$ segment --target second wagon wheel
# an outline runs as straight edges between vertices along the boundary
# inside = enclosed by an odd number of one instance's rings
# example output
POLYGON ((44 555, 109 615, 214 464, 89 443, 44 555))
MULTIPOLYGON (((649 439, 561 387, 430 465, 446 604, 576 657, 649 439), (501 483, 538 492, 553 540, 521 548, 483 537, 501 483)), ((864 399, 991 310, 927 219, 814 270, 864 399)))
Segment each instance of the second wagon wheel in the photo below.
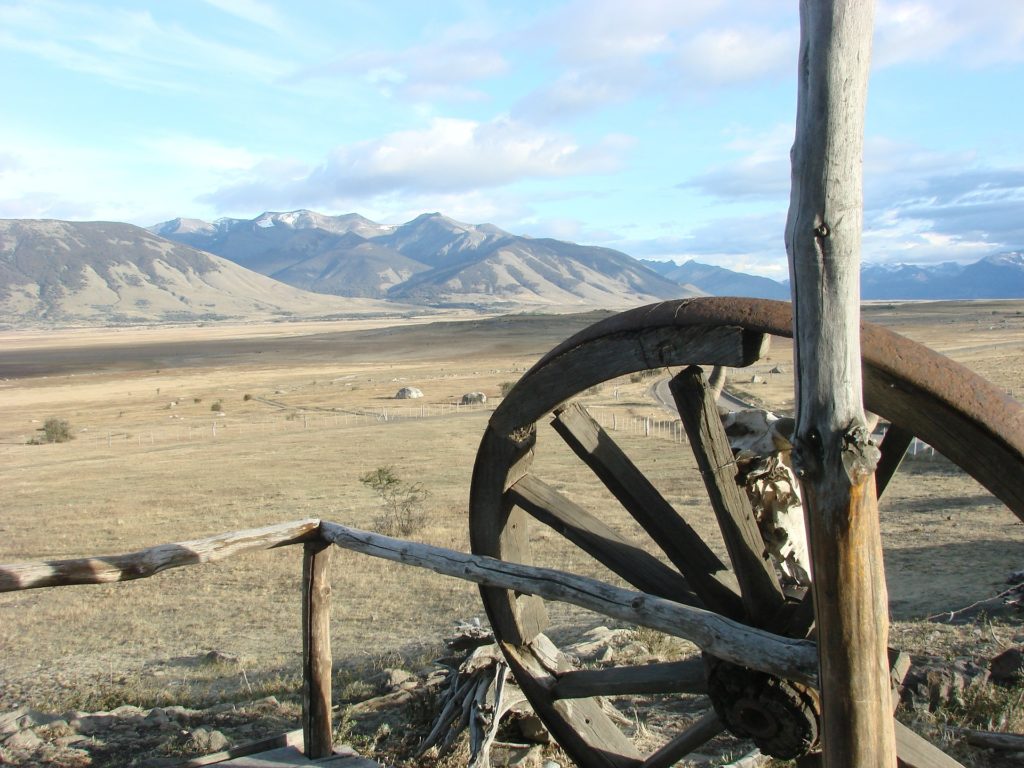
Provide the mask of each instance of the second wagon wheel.
MULTIPOLYGON (((530 564, 530 522, 543 521, 639 591, 694 605, 786 637, 806 637, 814 622, 810 602, 781 589, 742 494, 724 482, 710 494, 732 568, 727 568, 679 511, 666 500, 584 409, 571 406, 572 398, 601 383, 631 373, 670 366, 749 366, 761 357, 767 336, 791 337, 791 311, 788 303, 758 300, 713 298, 666 302, 625 312, 591 326, 555 348, 526 373, 492 415, 476 457, 470 497, 470 533, 473 553, 530 564), (594 514, 568 500, 531 468, 540 420, 557 410, 552 426, 640 526, 663 558, 621 535, 594 514)), ((576 672, 543 633, 548 620, 542 599, 495 588, 481 588, 485 609, 518 684, 560 745, 580 766, 670 766, 726 729, 754 739, 764 752, 788 759, 807 752, 816 742, 819 712, 814 690, 725 663, 673 662, 576 672), (642 755, 601 706, 599 696, 652 692, 709 693, 714 708, 651 755, 642 755)), ((864 407, 892 423, 883 444, 876 484, 883 490, 913 437, 918 437, 964 469, 1024 520, 1024 407, 960 365, 881 327, 862 324, 864 407)), ((907 767, 959 765, 897 723, 899 758, 907 767)), ((689 389, 699 412, 701 407, 700 378, 689 367, 672 383, 675 392, 689 389)), ((703 445, 696 460, 706 476, 719 466, 703 445)))

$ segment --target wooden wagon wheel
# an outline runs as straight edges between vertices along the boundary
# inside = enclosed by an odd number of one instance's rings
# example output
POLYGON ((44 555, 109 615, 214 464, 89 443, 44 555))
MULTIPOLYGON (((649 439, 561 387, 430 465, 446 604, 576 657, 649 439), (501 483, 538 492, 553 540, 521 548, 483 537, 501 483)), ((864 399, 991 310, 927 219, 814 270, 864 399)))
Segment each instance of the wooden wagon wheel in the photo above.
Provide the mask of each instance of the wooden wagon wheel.
MULTIPOLYGON (((788 303, 748 299, 712 298, 666 302, 622 313, 586 329, 555 348, 526 373, 492 415, 478 452, 471 488, 470 529, 472 552, 515 562, 531 562, 528 519, 545 522, 640 591, 695 605, 781 635, 804 638, 813 624, 813 607, 781 591, 743 494, 729 476, 708 485, 732 566, 730 570, 582 408, 560 407, 593 385, 641 370, 691 365, 745 367, 759 359, 767 336, 791 337, 791 309, 788 303), (647 533, 674 568, 623 537, 530 472, 539 420, 556 409, 555 429, 647 533)), ((518 683, 558 742, 580 766, 668 766, 726 729, 752 737, 765 752, 788 758, 806 752, 818 737, 817 696, 812 689, 730 665, 679 662, 574 672, 544 635, 546 612, 542 599, 495 588, 481 588, 485 609, 518 683), (652 692, 709 693, 715 708, 652 755, 644 757, 603 711, 596 696, 652 692)), ((965 368, 882 327, 862 324, 864 407, 893 423, 881 447, 877 484, 881 493, 915 435, 955 462, 1024 520, 1024 407, 965 368)), ((927 742, 897 725, 899 755, 903 765, 958 765, 927 742)), ((696 390, 701 380, 688 369, 672 382, 678 403, 682 392, 695 411, 686 417, 700 422, 700 408, 714 416, 713 399, 696 390)), ((706 481, 722 463, 706 442, 694 450, 706 481)))

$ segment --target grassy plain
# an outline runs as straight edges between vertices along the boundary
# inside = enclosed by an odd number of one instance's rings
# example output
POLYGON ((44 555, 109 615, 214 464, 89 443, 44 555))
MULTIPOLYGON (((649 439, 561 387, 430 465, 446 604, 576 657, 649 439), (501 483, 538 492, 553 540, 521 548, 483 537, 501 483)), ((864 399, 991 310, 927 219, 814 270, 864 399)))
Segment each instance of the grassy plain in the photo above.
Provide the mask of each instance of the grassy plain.
MULTIPOLYGON (((583 316, 469 318, 375 327, 373 323, 83 331, 61 334, 5 333, 0 341, 0 481, 5 505, 0 522, 0 562, 107 554, 306 517, 320 517, 368 529, 379 512, 379 501, 357 477, 384 464, 428 489, 426 526, 414 538, 467 551, 467 497, 476 448, 503 382, 514 380, 549 348, 600 316, 583 316), (49 416, 69 420, 77 439, 52 445, 28 445, 49 416), (482 390, 491 400, 480 408, 454 408, 462 394, 482 390), (393 394, 406 384, 423 390, 423 400, 396 401, 393 394)), ((51 709, 253 696, 294 686, 299 671, 299 549, 283 548, 122 584, 40 590, 0 595, 0 710, 25 702, 51 709), (234 660, 211 667, 197 662, 212 649, 234 660)), ((961 607, 999 592, 1008 573, 1024 568, 1024 527, 963 472, 940 459, 908 461, 890 487, 881 509, 893 616, 899 620, 919 619, 961 607)), ((475 586, 338 550, 334 562, 333 650, 338 661, 385 667, 401 654, 431 653, 457 620, 483 615, 475 586)), ((866 315, 957 359, 1018 397, 1024 366, 1024 302, 868 305, 866 315)), ((615 437, 676 506, 688 513, 713 547, 723 552, 688 448, 665 434, 632 429, 638 417, 668 418, 649 393, 651 381, 625 378, 587 393, 582 400, 621 427, 615 437)), ((621 530, 639 536, 635 526, 560 443, 542 428, 537 469, 547 481, 621 530)), ((790 347, 776 342, 768 358, 734 377, 731 388, 783 410, 791 404, 790 347)), ((530 533, 539 562, 608 578, 601 568, 547 529, 530 533)), ((606 621, 575 609, 553 607, 554 635, 576 633, 606 621)), ((928 645, 928 634, 913 633, 913 644, 928 645)))

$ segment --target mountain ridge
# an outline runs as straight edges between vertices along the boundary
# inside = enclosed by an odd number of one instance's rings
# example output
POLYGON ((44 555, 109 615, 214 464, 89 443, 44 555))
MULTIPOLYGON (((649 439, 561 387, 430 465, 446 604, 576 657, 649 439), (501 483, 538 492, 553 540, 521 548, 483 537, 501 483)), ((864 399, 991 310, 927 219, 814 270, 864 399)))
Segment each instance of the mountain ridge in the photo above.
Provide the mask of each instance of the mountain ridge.
MULTIPOLYGON (((863 264, 861 268, 861 298, 865 301, 955 300, 1024 298, 1024 254, 1018 251, 1004 251, 989 255, 969 264, 946 262, 933 265, 903 264, 863 264)), ((643 263, 666 277, 690 284, 709 294, 790 300, 789 280, 779 281, 704 264, 691 260, 682 264, 644 260, 643 263)))
MULTIPOLYGON (((253 219, 220 219, 210 224, 181 218, 150 228, 176 240, 216 253, 298 287, 340 295, 386 298, 428 304, 541 305, 602 303, 611 307, 672 298, 709 294, 789 300, 789 283, 689 260, 683 263, 636 259, 620 251, 550 239, 515 235, 490 224, 464 224, 438 212, 424 213, 401 225, 382 225, 354 213, 331 216, 301 210, 283 213, 266 212, 253 219)), ((861 275, 863 300, 947 300, 1024 297, 1024 261, 1016 250, 988 255, 973 264, 946 263, 933 265, 864 264, 861 275)))
MULTIPOLYGON (((292 212, 265 212, 252 219, 225 218, 212 222, 181 217, 144 229, 119 222, 71 222, 55 220, 0 220, 0 324, 105 324, 305 317, 419 311, 412 308, 466 307, 491 311, 620 309, 670 299, 709 294, 789 299, 789 284, 706 264, 641 261, 614 249, 511 234, 491 224, 465 224, 438 213, 425 213, 402 225, 381 225, 356 213, 330 216, 300 209, 292 212)), ((864 265, 861 272, 862 299, 890 301, 1024 298, 1024 253, 1005 250, 970 263, 864 265)))
POLYGON ((331 217, 304 210, 288 213, 264 213, 252 220, 222 219, 204 226, 191 220, 177 219, 149 227, 151 232, 216 254, 278 280, 309 290, 345 296, 366 296, 435 305, 472 304, 495 306, 565 306, 617 308, 698 294, 659 275, 620 251, 550 239, 517 236, 490 224, 464 224, 438 212, 424 213, 401 225, 380 225, 354 213, 331 217))

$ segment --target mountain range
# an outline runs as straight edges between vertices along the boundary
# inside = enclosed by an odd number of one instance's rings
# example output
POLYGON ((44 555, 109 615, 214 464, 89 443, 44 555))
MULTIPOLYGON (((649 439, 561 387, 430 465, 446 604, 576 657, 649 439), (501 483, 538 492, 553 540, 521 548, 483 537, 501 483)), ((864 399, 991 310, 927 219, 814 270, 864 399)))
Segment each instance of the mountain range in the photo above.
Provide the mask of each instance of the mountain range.
MULTIPOLYGON (((299 288, 346 296, 398 299, 420 304, 620 306, 692 295, 730 295, 788 300, 789 283, 692 261, 680 264, 670 261, 637 260, 620 251, 550 239, 516 236, 492 225, 466 225, 437 213, 427 213, 399 226, 382 225, 353 213, 333 217, 304 210, 280 213, 267 212, 253 219, 221 219, 213 223, 180 218, 149 228, 155 234, 228 258, 243 266, 299 288)), ((861 270, 863 300, 926 300, 1024 297, 1024 255, 1018 252, 994 254, 969 265, 946 263, 931 266, 865 264, 861 270)))
POLYGON ((694 286, 698 290, 709 295, 732 296, 789 300, 790 292, 788 284, 776 281, 769 278, 747 274, 690 260, 680 265, 670 261, 641 260, 641 263, 677 283, 694 286))
MULTIPOLYGON (((634 306, 666 299, 709 294, 789 299, 789 284, 695 262, 639 261, 620 251, 545 238, 518 237, 490 224, 466 225, 437 213, 427 213, 401 225, 381 225, 355 213, 333 216, 303 210, 263 214, 253 219, 219 219, 213 223, 180 217, 145 229, 122 223, 43 220, 0 220, 0 325, 130 323, 336 316, 346 314, 424 311, 432 307, 561 311, 634 306)), ((1024 298, 1024 254, 1006 251, 969 264, 863 266, 861 295, 867 300, 1024 298)))
MULTIPOLYGON (((864 264, 861 271, 861 296, 863 300, 958 300, 1024 298, 1024 253, 1014 251, 994 254, 967 265, 950 262, 929 266, 898 264, 892 265, 864 264)), ((790 296, 789 281, 775 281, 768 278, 749 275, 691 261, 678 265, 673 262, 642 261, 645 265, 671 279, 694 286, 707 294, 755 297, 788 300, 790 296)))
POLYGON ((222 256, 252 270, 302 289, 353 297, 385 298, 439 306, 451 305, 621 307, 699 293, 687 290, 620 251, 550 239, 516 236, 489 224, 477 225, 464 224, 437 213, 425 213, 400 226, 383 226, 356 214, 328 216, 305 210, 281 213, 269 212, 250 220, 227 218, 211 223, 178 218, 149 228, 156 235, 222 256))

